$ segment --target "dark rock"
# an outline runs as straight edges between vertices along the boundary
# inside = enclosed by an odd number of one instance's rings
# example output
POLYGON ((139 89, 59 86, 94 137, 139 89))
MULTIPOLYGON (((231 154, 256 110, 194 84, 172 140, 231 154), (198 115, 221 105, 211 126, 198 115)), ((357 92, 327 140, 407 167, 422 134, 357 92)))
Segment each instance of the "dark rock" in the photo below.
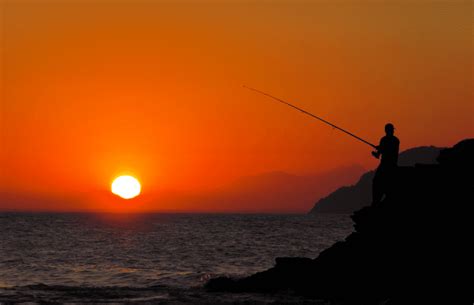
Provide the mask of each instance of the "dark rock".
POLYGON ((421 165, 399 168, 394 188, 380 204, 363 208, 352 215, 355 231, 343 241, 335 244, 321 253, 317 258, 277 258, 275 267, 241 279, 218 278, 210 280, 205 287, 210 291, 251 292, 274 292, 289 291, 299 295, 339 302, 345 304, 441 304, 472 304, 474 300, 472 273, 473 216, 471 206, 474 202, 474 139, 468 139, 440 152, 438 165, 421 165))

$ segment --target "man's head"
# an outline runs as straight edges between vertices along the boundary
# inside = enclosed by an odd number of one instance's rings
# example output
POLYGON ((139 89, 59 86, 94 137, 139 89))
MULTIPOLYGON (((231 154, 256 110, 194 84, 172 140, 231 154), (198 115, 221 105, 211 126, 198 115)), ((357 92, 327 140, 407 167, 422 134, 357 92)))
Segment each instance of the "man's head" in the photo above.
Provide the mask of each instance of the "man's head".
POLYGON ((394 133, 394 129, 395 131, 394 125, 390 123, 387 123, 385 126, 385 133, 388 135, 393 135, 394 133))

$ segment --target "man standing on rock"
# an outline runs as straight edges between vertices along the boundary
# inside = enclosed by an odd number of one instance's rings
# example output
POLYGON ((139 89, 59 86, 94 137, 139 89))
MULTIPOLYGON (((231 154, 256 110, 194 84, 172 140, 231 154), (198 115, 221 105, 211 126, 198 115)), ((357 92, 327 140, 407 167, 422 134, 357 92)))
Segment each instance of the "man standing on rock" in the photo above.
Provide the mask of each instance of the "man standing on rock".
POLYGON ((373 179, 372 194, 372 204, 378 204, 382 199, 383 195, 390 191, 390 189, 393 184, 398 162, 399 146, 400 142, 398 138, 394 136, 394 128, 393 124, 389 123, 385 125, 385 131, 386 135, 380 140, 380 144, 376 147, 376 151, 372 151, 372 155, 378 159, 381 155, 381 161, 373 179))

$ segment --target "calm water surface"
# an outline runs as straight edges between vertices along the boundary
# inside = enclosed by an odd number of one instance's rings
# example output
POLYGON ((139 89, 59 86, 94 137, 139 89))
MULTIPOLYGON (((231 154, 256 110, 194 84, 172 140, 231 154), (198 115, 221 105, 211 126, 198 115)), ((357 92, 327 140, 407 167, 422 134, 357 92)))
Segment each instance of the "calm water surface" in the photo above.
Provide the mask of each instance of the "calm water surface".
POLYGON ((182 291, 199 288, 211 277, 223 275, 242 276, 274 266, 274 257, 285 256, 300 256, 313 257, 336 241, 344 239, 352 230, 352 223, 348 215, 248 215, 158 214, 135 215, 91 214, 39 214, 5 213, 0 215, 0 301, 27 295, 33 290, 41 297, 42 293, 54 293, 50 297, 58 296, 54 290, 87 294, 94 298, 95 292, 108 297, 111 287, 122 292, 129 290, 134 299, 143 300, 150 298, 168 298, 170 291, 182 291), (151 293, 156 287, 161 294, 151 293))

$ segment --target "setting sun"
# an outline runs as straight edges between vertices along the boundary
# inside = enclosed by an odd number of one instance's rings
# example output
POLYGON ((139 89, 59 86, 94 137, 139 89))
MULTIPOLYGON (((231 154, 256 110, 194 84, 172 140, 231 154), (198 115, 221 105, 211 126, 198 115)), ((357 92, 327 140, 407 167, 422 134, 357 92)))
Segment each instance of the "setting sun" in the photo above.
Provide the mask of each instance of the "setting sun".
POLYGON ((131 176, 120 176, 114 180, 111 186, 111 189, 112 193, 125 199, 130 199, 135 197, 139 195, 141 190, 141 186, 138 180, 135 178, 131 176))

